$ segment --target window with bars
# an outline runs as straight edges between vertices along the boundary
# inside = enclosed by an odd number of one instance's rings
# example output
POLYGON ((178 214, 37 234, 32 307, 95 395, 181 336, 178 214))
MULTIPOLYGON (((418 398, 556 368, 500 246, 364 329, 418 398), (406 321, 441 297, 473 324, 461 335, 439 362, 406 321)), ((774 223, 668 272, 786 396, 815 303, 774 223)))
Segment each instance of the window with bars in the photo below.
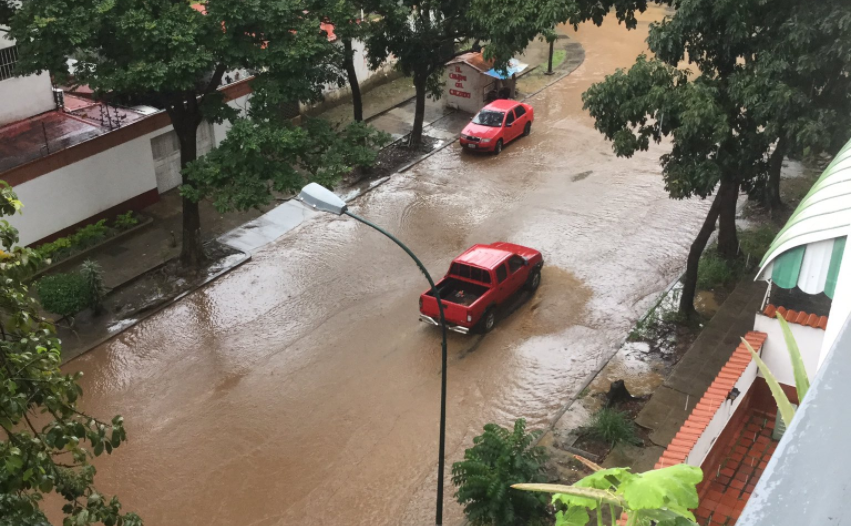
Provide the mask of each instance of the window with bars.
POLYGON ((15 66, 18 60, 18 54, 16 45, 6 48, 0 49, 0 81, 8 79, 14 76, 15 66))

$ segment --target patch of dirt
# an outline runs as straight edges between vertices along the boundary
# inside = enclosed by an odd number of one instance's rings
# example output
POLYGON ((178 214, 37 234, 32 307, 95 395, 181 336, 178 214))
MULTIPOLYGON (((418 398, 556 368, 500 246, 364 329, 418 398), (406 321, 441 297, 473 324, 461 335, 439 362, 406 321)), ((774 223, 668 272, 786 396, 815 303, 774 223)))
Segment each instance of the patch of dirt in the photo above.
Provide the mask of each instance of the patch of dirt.
POLYGON ((399 169, 432 151, 441 144, 441 140, 424 135, 422 145, 412 148, 408 146, 408 136, 403 137, 383 148, 379 153, 375 165, 369 168, 353 170, 349 175, 345 177, 340 185, 341 189, 346 189, 396 173, 399 169))
MULTIPOLYGON (((599 441, 585 433, 581 432, 578 440, 574 443, 573 448, 587 452, 597 458, 590 459, 599 464, 603 462, 608 455, 613 450, 612 444, 599 441)), ((630 421, 634 421, 637 416, 649 400, 651 396, 636 397, 617 403, 613 407, 618 411, 623 412, 630 421)), ((651 444, 649 437, 651 431, 636 424, 635 427, 636 435, 642 442, 644 446, 651 444)), ((596 397, 605 398, 605 393, 597 393, 596 397)))

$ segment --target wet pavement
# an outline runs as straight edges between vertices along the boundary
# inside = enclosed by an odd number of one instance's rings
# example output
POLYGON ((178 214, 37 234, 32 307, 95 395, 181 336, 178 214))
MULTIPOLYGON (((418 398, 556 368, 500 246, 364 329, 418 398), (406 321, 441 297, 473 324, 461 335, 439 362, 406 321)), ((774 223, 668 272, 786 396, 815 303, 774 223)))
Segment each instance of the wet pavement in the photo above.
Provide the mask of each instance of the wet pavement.
MULTIPOLYGON (((98 464, 98 489, 120 496, 126 509, 136 511, 151 525, 433 525, 440 380, 440 338, 437 329, 417 322, 417 298, 427 284, 407 255, 377 233, 347 218, 318 215, 255 254, 252 261, 66 366, 69 371, 84 371, 85 409, 98 415, 124 414, 130 441, 98 464)), ((587 26, 569 34, 584 45, 587 59, 574 73, 529 100, 536 110, 532 135, 509 145, 499 157, 463 154, 456 143, 352 203, 352 209, 402 238, 436 276, 442 275, 452 258, 475 242, 511 241, 541 249, 546 261, 541 288, 484 338, 449 335, 446 525, 461 524, 462 511, 453 498, 448 469, 488 421, 505 425, 522 416, 534 427, 546 427, 587 378, 615 352, 632 325, 683 268, 688 247, 706 212, 706 202, 668 200, 659 172, 660 146, 631 160, 616 158, 581 107, 581 92, 617 67, 628 66, 644 48, 648 21, 660 18, 660 11, 650 11, 632 33, 608 19, 602 28, 587 26)))

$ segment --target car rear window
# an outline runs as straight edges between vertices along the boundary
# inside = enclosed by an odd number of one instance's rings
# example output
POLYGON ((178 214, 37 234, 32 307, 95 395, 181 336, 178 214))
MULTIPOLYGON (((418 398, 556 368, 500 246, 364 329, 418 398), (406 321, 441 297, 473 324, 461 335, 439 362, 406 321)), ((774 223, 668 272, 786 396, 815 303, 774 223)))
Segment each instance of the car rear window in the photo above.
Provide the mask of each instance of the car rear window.
POLYGON ((489 272, 479 268, 457 263, 453 263, 449 272, 453 275, 483 283, 490 284, 491 280, 489 272))
POLYGON ((521 105, 518 105, 514 110, 517 118, 523 116, 526 112, 525 108, 521 105))

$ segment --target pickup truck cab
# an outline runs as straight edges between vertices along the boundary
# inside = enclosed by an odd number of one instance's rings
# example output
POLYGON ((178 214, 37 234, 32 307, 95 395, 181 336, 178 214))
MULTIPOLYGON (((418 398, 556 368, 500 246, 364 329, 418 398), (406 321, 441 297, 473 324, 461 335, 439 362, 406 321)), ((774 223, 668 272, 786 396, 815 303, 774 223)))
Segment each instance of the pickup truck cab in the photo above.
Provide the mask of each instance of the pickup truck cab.
MULTIPOLYGON (((436 285, 443 307, 448 329, 465 335, 474 330, 489 332, 496 322, 496 309, 517 292, 524 288, 534 292, 540 284, 543 259, 539 251, 526 247, 508 243, 499 242, 489 245, 475 245, 453 260, 448 273, 436 285)), ((439 327, 439 309, 433 293, 431 288, 420 296, 420 320, 439 327)))

